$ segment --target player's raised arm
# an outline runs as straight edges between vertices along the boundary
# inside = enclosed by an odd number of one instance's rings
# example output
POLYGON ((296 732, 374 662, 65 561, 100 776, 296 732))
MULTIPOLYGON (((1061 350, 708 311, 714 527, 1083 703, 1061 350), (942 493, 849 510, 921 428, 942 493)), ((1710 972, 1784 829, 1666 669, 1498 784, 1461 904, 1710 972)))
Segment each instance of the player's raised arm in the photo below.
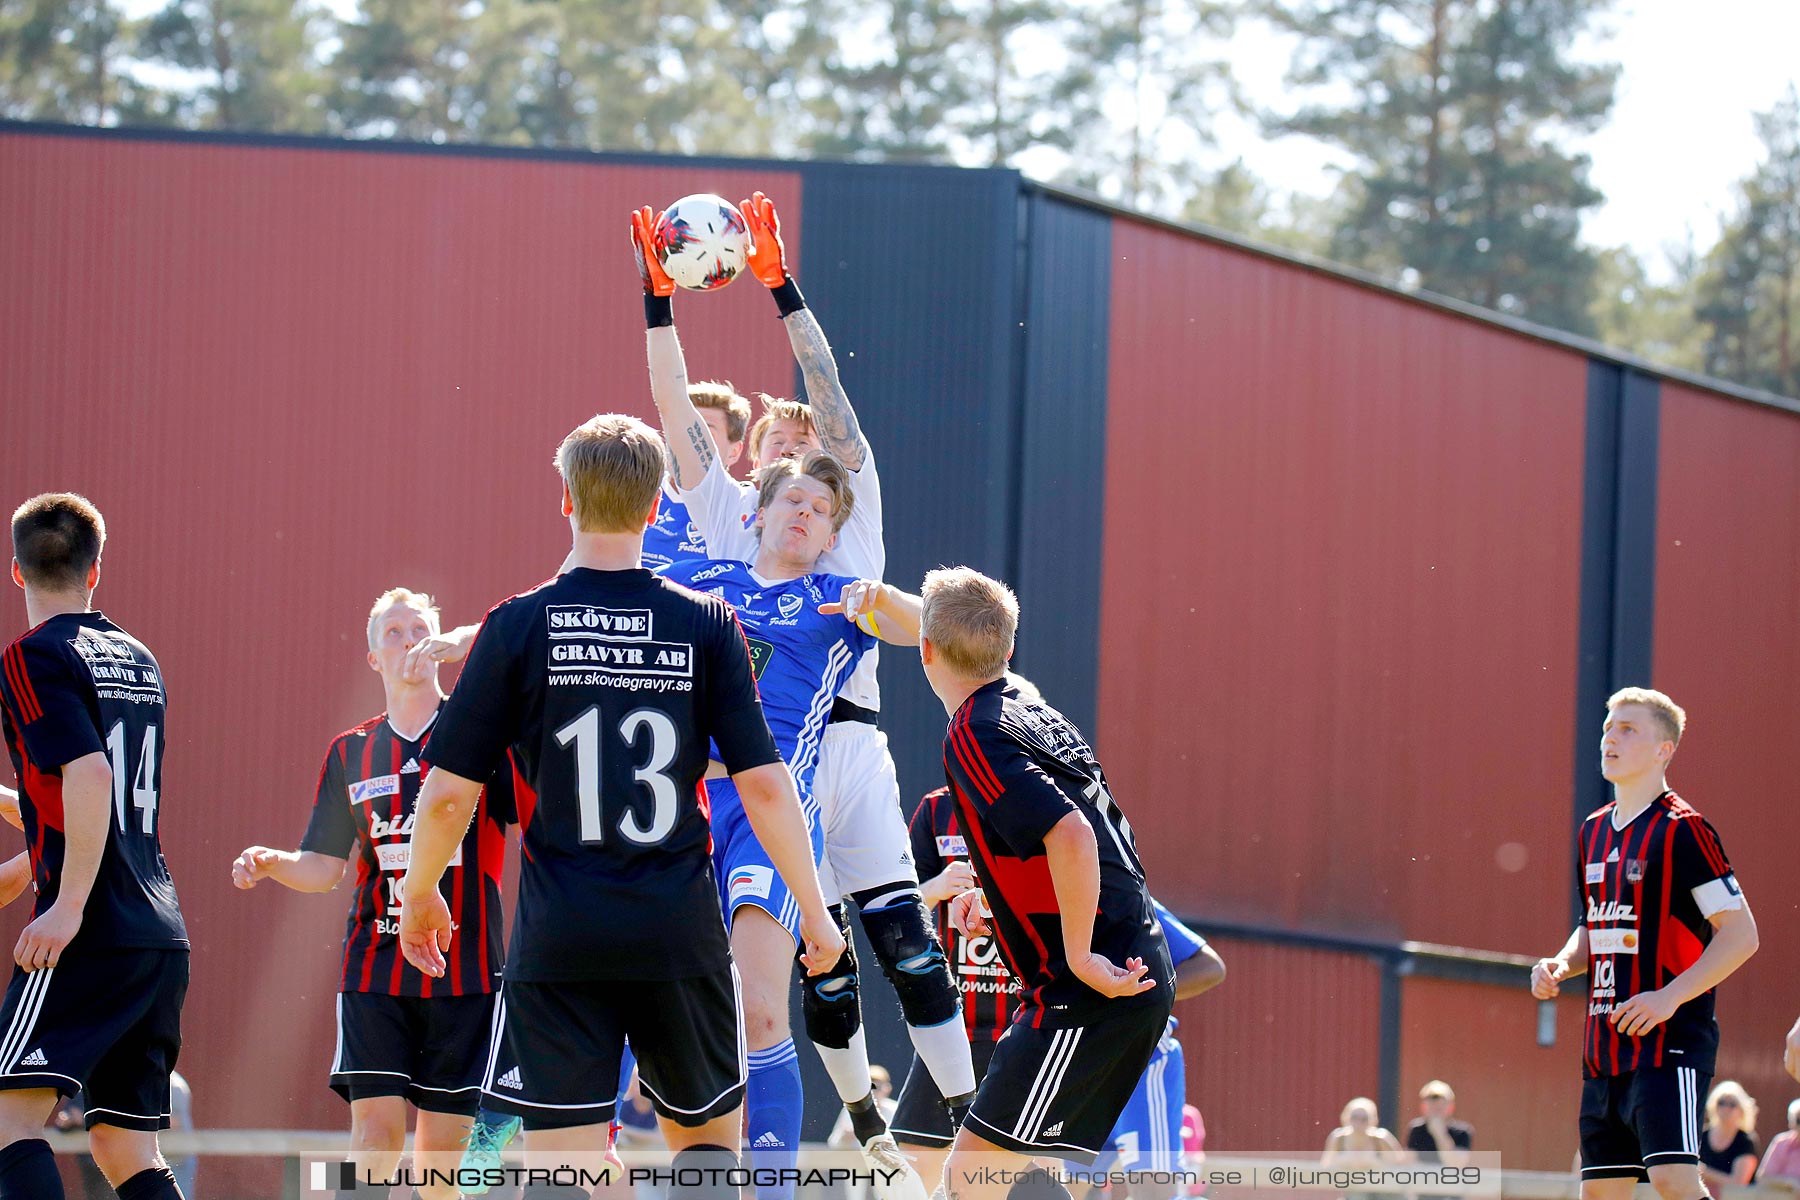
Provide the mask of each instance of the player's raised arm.
POLYGON ((922 599, 881 581, 861 580, 843 586, 839 600, 820 605, 819 612, 826 615, 840 614, 869 633, 890 644, 918 646, 922 599))
POLYGON ((779 217, 773 202, 759 190, 739 205, 754 241, 748 265, 754 274, 773 293, 805 384, 805 390, 821 445, 853 473, 861 470, 868 452, 857 418, 842 387, 834 356, 820 325, 787 270, 779 217))
POLYGON ((662 269, 655 251, 655 215, 648 205, 631 213, 632 246, 643 287, 647 330, 646 341, 652 395, 669 451, 671 478, 680 491, 697 488, 718 454, 704 420, 688 395, 688 380, 685 358, 673 325, 672 298, 676 285, 662 269))

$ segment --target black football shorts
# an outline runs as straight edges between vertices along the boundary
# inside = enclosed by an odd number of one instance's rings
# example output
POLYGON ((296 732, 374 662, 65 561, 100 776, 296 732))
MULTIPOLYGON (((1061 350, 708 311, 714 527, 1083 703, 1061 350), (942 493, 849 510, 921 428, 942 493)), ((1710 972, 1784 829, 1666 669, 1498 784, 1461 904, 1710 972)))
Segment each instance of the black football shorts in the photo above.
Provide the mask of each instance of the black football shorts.
POLYGON ((385 1096, 401 1096, 422 1110, 472 1116, 478 1109, 480 1084, 490 1044, 495 1001, 492 993, 424 998, 348 991, 337 996, 337 1039, 329 1085, 348 1101, 385 1096))
POLYGON ((1683 1066, 1652 1066, 1608 1077, 1589 1078, 1584 1081, 1579 1123, 1581 1146, 1581 1173, 1583 1178, 1629 1177, 1647 1181, 1647 1167, 1699 1163, 1701 1115, 1711 1076, 1683 1066))
POLYGON ((28 973, 15 967, 0 1010, 0 1090, 51 1088, 65 1096, 83 1092, 87 1127, 103 1124, 154 1133, 170 1124, 170 1077, 181 1046, 181 1014, 189 979, 189 952, 185 948, 129 949, 64 952, 56 966, 28 973))
POLYGON ((1165 1032, 1172 1002, 1158 1003, 1109 1002, 1084 1024, 1053 1028, 1013 1023, 997 1044, 965 1124, 971 1132, 992 1143, 1023 1154, 1055 1156, 1088 1165, 1107 1147, 1112 1130, 1165 1032))
POLYGON ((684 1126, 699 1126, 740 1106, 747 1081, 747 1060, 735 966, 708 975, 676 980, 504 981, 481 1091, 485 1109, 522 1117, 526 1129, 569 1127, 610 1122, 614 1116, 622 1052, 627 1038, 637 1059, 641 1088, 660 1115, 684 1126))

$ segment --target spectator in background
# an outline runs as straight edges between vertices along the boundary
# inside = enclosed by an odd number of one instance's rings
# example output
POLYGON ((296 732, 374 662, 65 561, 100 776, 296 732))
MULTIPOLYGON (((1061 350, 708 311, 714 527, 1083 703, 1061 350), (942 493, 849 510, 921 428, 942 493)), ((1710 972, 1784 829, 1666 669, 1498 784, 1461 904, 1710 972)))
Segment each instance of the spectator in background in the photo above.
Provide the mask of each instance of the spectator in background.
POLYGON ((1772 1140, 1761 1162, 1756 1183, 1789 1191, 1800 1191, 1800 1100, 1794 1100, 1787 1108, 1788 1129, 1772 1140))
POLYGON ((1364 1167, 1401 1161, 1403 1154, 1402 1148, 1393 1134, 1379 1125, 1377 1107, 1373 1099, 1358 1096, 1347 1103, 1340 1116, 1341 1126, 1333 1130, 1327 1141, 1322 1158, 1322 1165, 1329 1166, 1364 1167))
POLYGON ((1719 1083, 1709 1093, 1705 1107, 1706 1127, 1702 1136, 1699 1154, 1704 1182, 1715 1196, 1722 1187, 1748 1184, 1756 1171, 1758 1146, 1754 1136, 1756 1109, 1754 1101, 1736 1081, 1727 1080, 1719 1083))
POLYGON ((1406 1131, 1405 1148, 1419 1163, 1441 1163, 1448 1166, 1462 1166, 1467 1162, 1473 1143, 1473 1128, 1468 1123, 1454 1118, 1455 1098, 1452 1088, 1442 1080, 1432 1080, 1422 1087, 1419 1094, 1421 1116, 1409 1123, 1406 1131))

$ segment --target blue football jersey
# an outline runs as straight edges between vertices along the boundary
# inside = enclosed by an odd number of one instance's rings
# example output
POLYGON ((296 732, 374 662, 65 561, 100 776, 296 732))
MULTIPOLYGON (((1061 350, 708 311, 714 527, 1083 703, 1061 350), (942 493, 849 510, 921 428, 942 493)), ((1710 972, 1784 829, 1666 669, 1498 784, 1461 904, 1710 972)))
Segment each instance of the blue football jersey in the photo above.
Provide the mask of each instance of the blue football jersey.
POLYGON ((660 498, 655 522, 646 529, 640 565, 656 573, 665 573, 672 563, 685 559, 706 558, 706 547, 701 533, 691 518, 687 506, 674 496, 670 488, 665 485, 660 498))
POLYGON ((761 581, 747 563, 732 561, 678 561, 664 575, 672 581, 726 600, 736 610, 750 648, 753 670, 767 723, 802 792, 809 794, 832 702, 862 656, 877 639, 840 615, 820 614, 817 607, 837 600, 851 578, 818 573, 784 581, 761 581))
POLYGON ((1151 902, 1152 908, 1163 930, 1172 963, 1178 965, 1196 954, 1207 945, 1206 939, 1182 923, 1153 896, 1151 902))

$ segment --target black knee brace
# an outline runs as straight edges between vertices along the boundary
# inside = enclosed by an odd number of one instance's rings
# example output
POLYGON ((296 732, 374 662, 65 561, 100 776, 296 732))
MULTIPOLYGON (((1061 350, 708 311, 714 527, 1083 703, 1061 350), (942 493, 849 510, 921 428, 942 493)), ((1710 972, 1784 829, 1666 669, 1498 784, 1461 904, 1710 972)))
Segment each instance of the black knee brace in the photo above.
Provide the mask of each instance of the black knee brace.
POLYGON ((834 1049, 846 1049, 861 1025, 858 975, 854 941, 842 905, 828 909, 845 937, 845 950, 831 970, 823 975, 809 976, 796 957, 796 971, 801 981, 804 1022, 808 1038, 816 1044, 834 1049))
POLYGON ((897 993, 906 1023, 918 1027, 937 1025, 954 1018, 959 1010, 959 993, 952 978, 943 951, 925 912, 917 885, 907 881, 854 893, 863 925, 883 972, 897 993))
POLYGON ((740 1162, 736 1153, 724 1147, 703 1144, 687 1147, 674 1156, 670 1167, 675 1181, 668 1194, 671 1200, 733 1200, 740 1196, 741 1188, 732 1178, 740 1173, 740 1162))

